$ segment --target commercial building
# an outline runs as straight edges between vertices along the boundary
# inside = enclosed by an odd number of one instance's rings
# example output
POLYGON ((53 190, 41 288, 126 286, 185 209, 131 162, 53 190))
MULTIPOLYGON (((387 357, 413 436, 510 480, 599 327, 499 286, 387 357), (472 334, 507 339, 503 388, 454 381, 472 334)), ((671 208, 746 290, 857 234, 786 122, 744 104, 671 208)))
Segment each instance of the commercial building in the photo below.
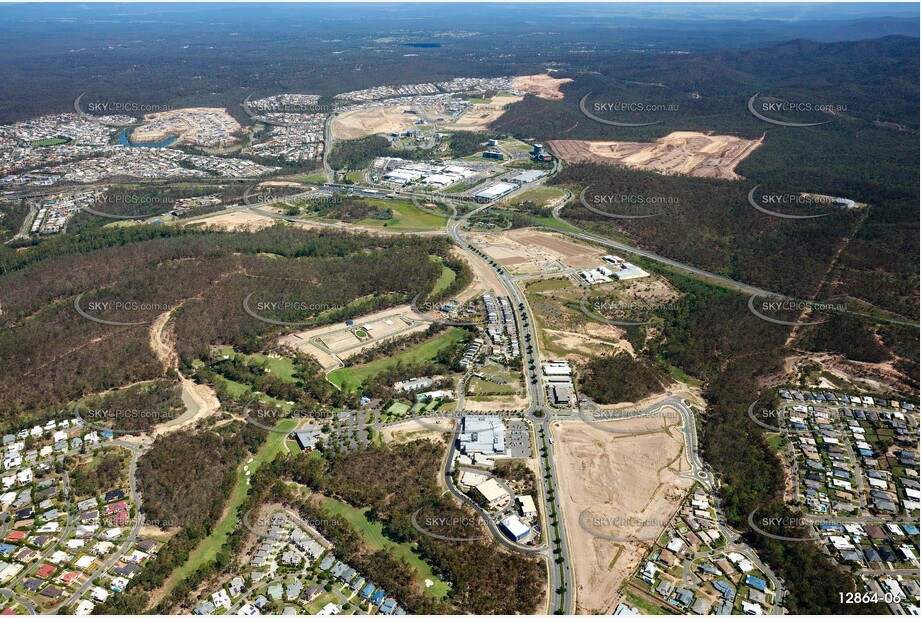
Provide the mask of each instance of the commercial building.
POLYGON ((478 202, 490 202, 500 198, 508 194, 518 188, 518 185, 511 183, 499 182, 476 193, 474 197, 478 202))
POLYGON ((462 423, 462 429, 458 441, 459 450, 466 455, 480 454, 495 455, 505 454, 505 427, 501 418, 482 415, 463 416, 462 423))
POLYGON ((475 489, 484 499, 488 504, 490 508, 497 508, 507 503, 509 499, 509 495, 495 479, 491 478, 475 486, 475 489))
POLYGON ((311 450, 315 448, 318 437, 319 439, 320 432, 319 427, 313 425, 309 425, 294 432, 294 437, 299 447, 303 450, 311 450))
POLYGON ((516 542, 519 542, 527 537, 531 533, 531 528, 524 523, 518 516, 513 514, 508 516, 499 522, 500 529, 511 539, 516 542))
POLYGON ((537 516, 537 509, 533 499, 530 495, 524 495, 518 497, 519 504, 523 517, 530 518, 537 516))
POLYGON ((547 172, 540 170, 525 170, 510 179, 511 182, 519 184, 525 184, 533 182, 545 176, 547 172))

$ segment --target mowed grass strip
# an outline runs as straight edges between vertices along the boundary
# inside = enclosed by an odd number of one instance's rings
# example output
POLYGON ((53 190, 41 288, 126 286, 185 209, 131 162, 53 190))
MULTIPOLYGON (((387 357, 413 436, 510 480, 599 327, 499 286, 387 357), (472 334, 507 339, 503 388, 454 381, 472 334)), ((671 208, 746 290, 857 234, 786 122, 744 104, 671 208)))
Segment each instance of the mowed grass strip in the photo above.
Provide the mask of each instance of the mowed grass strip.
POLYGON ((190 553, 187 561, 173 573, 167 583, 167 591, 171 591, 183 580, 204 564, 215 559, 220 549, 234 529, 239 517, 237 511, 248 493, 247 475, 243 468, 247 465, 251 475, 264 463, 273 460, 283 448, 285 439, 289 432, 294 430, 298 421, 294 419, 285 419, 276 425, 276 428, 284 431, 270 432, 266 441, 255 455, 250 463, 242 462, 237 471, 237 482, 229 498, 224 516, 209 535, 190 553))
POLYGON ((323 497, 322 502, 324 509, 331 515, 340 515, 349 522, 354 529, 361 534, 367 546, 373 551, 385 549, 393 555, 404 560, 416 570, 420 587, 428 593, 438 598, 444 597, 448 591, 448 585, 435 576, 430 566, 421 559, 413 550, 411 545, 407 543, 397 543, 384 536, 382 523, 369 521, 365 515, 365 511, 333 498, 323 497), (431 580, 434 584, 429 587, 425 586, 425 579, 431 580))
POLYGON ((441 350, 456 344, 465 338, 466 331, 459 328, 452 328, 408 350, 364 364, 334 370, 328 374, 328 380, 343 390, 352 391, 357 390, 366 379, 388 369, 401 361, 406 364, 413 364, 434 359, 441 350))

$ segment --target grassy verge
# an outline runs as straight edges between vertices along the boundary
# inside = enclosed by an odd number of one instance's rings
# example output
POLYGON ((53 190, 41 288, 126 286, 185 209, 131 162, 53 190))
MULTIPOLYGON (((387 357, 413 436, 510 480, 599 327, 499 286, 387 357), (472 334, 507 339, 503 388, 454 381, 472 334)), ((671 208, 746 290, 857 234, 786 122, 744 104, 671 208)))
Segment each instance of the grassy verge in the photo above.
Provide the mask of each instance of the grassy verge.
POLYGON ((533 224, 559 230, 571 232, 581 232, 583 231, 567 223, 558 220, 552 217, 535 216, 531 217, 533 224))

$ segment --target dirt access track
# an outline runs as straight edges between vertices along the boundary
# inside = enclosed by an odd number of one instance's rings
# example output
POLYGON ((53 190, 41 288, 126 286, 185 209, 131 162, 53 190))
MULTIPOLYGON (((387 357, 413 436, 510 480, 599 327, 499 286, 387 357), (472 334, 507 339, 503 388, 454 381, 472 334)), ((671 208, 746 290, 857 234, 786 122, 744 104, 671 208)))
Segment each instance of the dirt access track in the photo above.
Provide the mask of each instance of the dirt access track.
POLYGON ((732 136, 712 135, 696 132, 677 131, 651 142, 584 141, 580 140, 551 140, 547 144, 560 158, 569 163, 596 163, 613 165, 662 173, 726 179, 741 179, 735 172, 736 166, 761 144, 763 140, 749 140, 732 136))
POLYGON ((619 429, 646 433, 629 434, 609 432, 581 420, 558 421, 552 424, 561 499, 575 580, 576 614, 608 614, 613 610, 621 587, 632 575, 652 540, 658 537, 672 518, 693 482, 679 474, 690 470, 685 455, 680 416, 676 410, 673 414, 604 423, 619 429), (589 532, 580 522, 585 517, 589 528, 602 536, 589 532), (618 542, 604 536, 633 540, 618 542), (596 524, 596 517, 605 523, 596 524))

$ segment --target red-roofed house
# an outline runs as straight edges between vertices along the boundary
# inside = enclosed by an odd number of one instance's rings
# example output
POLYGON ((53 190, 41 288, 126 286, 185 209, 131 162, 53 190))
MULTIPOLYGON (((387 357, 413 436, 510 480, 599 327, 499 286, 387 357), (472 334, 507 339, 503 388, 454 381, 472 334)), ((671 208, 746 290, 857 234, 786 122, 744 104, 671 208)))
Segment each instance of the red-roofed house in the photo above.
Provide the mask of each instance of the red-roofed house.
POLYGON ((23 540, 27 537, 27 532, 20 530, 13 530, 8 535, 5 540, 12 542, 18 542, 23 540))
POLYGON ((128 507, 126 502, 122 500, 111 504, 106 505, 104 508, 104 513, 107 515, 123 511, 127 511, 128 507))
POLYGON ((78 577, 79 573, 70 571, 63 574, 60 579, 65 585, 69 585, 72 581, 78 577))
POLYGON ((45 563, 36 571, 36 576, 42 578, 48 578, 55 570, 55 566, 45 563))

